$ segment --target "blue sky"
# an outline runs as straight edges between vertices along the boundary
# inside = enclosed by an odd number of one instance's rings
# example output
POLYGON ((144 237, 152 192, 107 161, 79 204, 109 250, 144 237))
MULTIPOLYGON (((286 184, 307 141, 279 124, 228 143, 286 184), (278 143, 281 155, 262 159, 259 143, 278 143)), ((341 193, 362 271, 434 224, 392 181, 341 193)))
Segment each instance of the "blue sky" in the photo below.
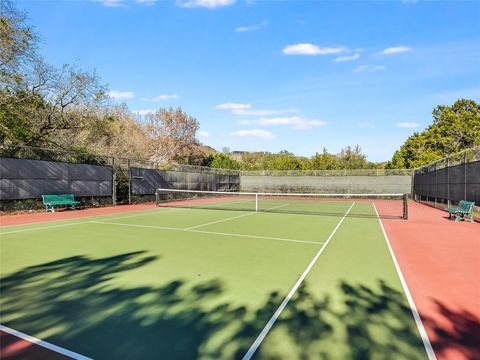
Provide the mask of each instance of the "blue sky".
POLYGON ((141 113, 162 107, 179 106, 201 122, 201 141, 218 149, 228 146, 231 150, 272 151, 286 149, 300 155, 311 156, 325 147, 333 153, 348 145, 360 145, 371 161, 387 161, 408 136, 432 123, 431 111, 437 104, 451 104, 461 96, 480 101, 480 2, 414 1, 331 1, 236 1, 232 0, 132 1, 106 0, 101 1, 20 1, 17 6, 27 11, 31 22, 42 36, 41 53, 52 64, 77 63, 88 70, 96 69, 110 89, 115 102, 126 102, 131 110, 141 113))

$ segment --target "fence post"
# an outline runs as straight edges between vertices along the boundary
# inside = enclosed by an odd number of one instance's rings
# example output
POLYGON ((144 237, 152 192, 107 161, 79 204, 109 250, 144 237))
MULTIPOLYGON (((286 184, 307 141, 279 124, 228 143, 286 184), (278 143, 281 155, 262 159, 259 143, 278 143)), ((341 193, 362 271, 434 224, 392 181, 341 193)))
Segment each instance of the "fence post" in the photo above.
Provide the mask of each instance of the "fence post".
POLYGON ((131 180, 132 180, 130 168, 130 159, 127 159, 127 164, 128 182, 128 203, 130 204, 132 203, 131 194, 132 196, 131 187, 131 180))
POLYGON ((412 175, 411 176, 411 190, 412 197, 414 201, 417 201, 416 186, 415 187, 416 175, 416 170, 414 170, 412 175))
MULTIPOLYGON (((464 200, 468 200, 467 197, 467 162, 467 149, 464 153, 464 200)), ((473 199, 472 201, 474 201, 473 199)))
POLYGON ((437 208, 437 204, 438 190, 438 173, 437 168, 438 170, 437 163, 436 161, 434 166, 435 176, 435 194, 434 207, 437 208))
POLYGON ((450 187, 449 170, 450 163, 449 161, 449 157, 447 157, 446 160, 447 179, 447 207, 451 207, 450 200, 450 187))
POLYGON ((115 205, 116 205, 116 174, 115 163, 115 159, 116 158, 112 157, 112 204, 115 205))

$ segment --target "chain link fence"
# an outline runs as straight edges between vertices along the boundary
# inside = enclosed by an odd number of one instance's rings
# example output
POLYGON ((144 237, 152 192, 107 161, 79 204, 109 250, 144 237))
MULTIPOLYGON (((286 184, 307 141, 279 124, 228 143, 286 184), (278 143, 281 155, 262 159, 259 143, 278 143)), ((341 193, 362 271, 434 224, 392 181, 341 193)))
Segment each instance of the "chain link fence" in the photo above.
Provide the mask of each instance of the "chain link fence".
POLYGON ((42 207, 41 195, 48 194, 73 193, 84 206, 96 206, 104 204, 121 204, 154 201, 155 190, 162 187, 181 189, 227 191, 240 191, 240 176, 238 171, 176 164, 165 166, 158 166, 147 160, 109 157, 86 153, 25 146, 0 145, 0 210, 18 210, 37 209, 42 207))
POLYGON ((129 160, 130 187, 130 202, 135 202, 147 197, 153 200, 157 189, 161 188, 185 190, 214 191, 240 191, 240 175, 238 171, 225 169, 219 169, 197 166, 181 165, 177 164, 164 167, 158 166, 151 162, 144 160, 129 160))
POLYGON ((34 209, 42 207, 41 196, 45 194, 74 193, 83 205, 88 206, 114 203, 115 176, 114 171, 114 159, 110 157, 84 153, 14 145, 0 145, 0 210, 34 209))
POLYGON ((177 164, 159 166, 147 160, 110 157, 87 153, 34 147, 10 145, 0 145, 0 190, 1 210, 20 208, 41 208, 40 195, 50 193, 73 193, 86 205, 128 203, 153 201, 156 188, 165 188, 186 190, 231 191, 342 192, 376 193, 380 192, 413 193, 415 200, 440 208, 444 208, 465 199, 480 204, 480 146, 450 156, 414 170, 408 169, 350 169, 328 170, 277 170, 243 171, 177 164))
POLYGON ((413 170, 407 169, 338 169, 334 170, 277 170, 241 171, 241 191, 276 192, 302 192, 325 193, 392 193, 411 194, 413 170))
POLYGON ((452 155, 439 160, 419 168, 415 169, 414 178, 413 192, 415 200, 442 209, 456 204, 461 200, 472 201, 476 203, 476 214, 478 219, 480 208, 480 147, 476 147, 452 155))

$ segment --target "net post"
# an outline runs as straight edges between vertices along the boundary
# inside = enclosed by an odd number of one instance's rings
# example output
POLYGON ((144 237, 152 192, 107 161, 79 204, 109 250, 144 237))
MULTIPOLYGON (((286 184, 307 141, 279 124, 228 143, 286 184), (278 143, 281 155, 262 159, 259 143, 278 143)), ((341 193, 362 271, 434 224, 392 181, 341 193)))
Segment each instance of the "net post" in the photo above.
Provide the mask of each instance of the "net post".
POLYGON ((258 197, 258 193, 255 193, 255 211, 258 212, 259 210, 258 197))
POLYGON ((159 205, 159 191, 157 188, 155 191, 155 202, 157 208, 159 205))
POLYGON ((403 219, 407 220, 408 218, 408 194, 404 194, 403 197, 403 219))

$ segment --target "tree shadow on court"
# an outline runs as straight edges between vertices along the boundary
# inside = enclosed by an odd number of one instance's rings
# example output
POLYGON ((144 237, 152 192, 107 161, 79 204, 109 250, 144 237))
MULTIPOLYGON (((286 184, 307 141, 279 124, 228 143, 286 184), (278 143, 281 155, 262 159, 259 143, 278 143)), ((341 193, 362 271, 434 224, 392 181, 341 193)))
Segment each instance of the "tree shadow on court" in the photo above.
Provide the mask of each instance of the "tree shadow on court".
POLYGON ((459 354, 463 354, 464 358, 469 359, 480 359, 480 318, 468 311, 464 310, 455 310, 437 300, 433 300, 436 306, 436 312, 444 318, 444 322, 435 321, 431 318, 426 317, 423 321, 426 326, 434 332, 436 338, 431 342, 437 354, 441 354, 447 356, 449 351, 454 349, 459 354))
POLYGON ((274 343, 290 342, 287 348, 295 348, 295 358, 304 359, 370 359, 374 358, 387 359, 423 359, 425 353, 410 311, 402 294, 381 281, 373 288, 341 281, 335 295, 331 294, 318 297, 303 284, 279 320, 269 339, 272 345, 261 349, 261 358, 274 359, 282 358, 282 348, 275 349, 274 343))
POLYGON ((379 281, 376 289, 362 285, 353 286, 344 281, 340 286, 344 294, 346 309, 339 317, 346 326, 348 340, 352 354, 352 358, 359 359, 370 359, 381 353, 383 358, 398 358, 409 359, 424 358, 424 349, 412 316, 410 308, 403 294, 389 286, 383 281, 379 281))
MULTIPOLYGON (((1 315, 3 324, 96 359, 150 359, 241 358, 283 300, 285 293, 271 292, 258 308, 227 301, 228 287, 219 279, 188 281, 184 279, 162 282, 158 273, 160 287, 142 286, 142 278, 134 278, 137 268, 139 276, 146 276, 146 266, 161 259, 149 256, 146 252, 134 252, 94 260, 86 256, 77 256, 26 268, 1 280, 1 315), (133 276, 128 285, 117 280, 122 275, 133 276)), ((408 306, 402 294, 380 281, 372 287, 344 282, 339 283, 335 294, 323 294, 305 285, 301 286, 288 305, 257 354, 257 358, 268 359, 296 358, 301 359, 324 359, 343 358, 360 359, 379 358, 412 359, 421 358, 424 353, 408 306)), ((478 329, 479 321, 468 314, 452 314, 459 317, 460 336, 465 337, 473 329, 478 329)), ((455 345, 444 341, 445 348, 455 345)))
MULTIPOLYGON (((145 252, 136 252, 98 259, 92 259, 85 256, 76 256, 27 268, 1 279, 1 322, 5 325, 77 352, 99 359, 192 359, 204 356, 218 358, 225 355, 225 345, 236 341, 240 346, 247 347, 253 339, 244 340, 235 336, 247 315, 247 308, 218 300, 225 291, 220 281, 215 279, 188 284, 182 279, 175 280, 158 287, 121 285, 115 282, 117 276, 140 268, 160 259, 148 256, 145 252)), ((143 283, 140 277, 136 284, 143 283)), ((145 274, 144 270, 138 274, 145 274)), ((251 329, 257 331, 259 327, 251 329)))

